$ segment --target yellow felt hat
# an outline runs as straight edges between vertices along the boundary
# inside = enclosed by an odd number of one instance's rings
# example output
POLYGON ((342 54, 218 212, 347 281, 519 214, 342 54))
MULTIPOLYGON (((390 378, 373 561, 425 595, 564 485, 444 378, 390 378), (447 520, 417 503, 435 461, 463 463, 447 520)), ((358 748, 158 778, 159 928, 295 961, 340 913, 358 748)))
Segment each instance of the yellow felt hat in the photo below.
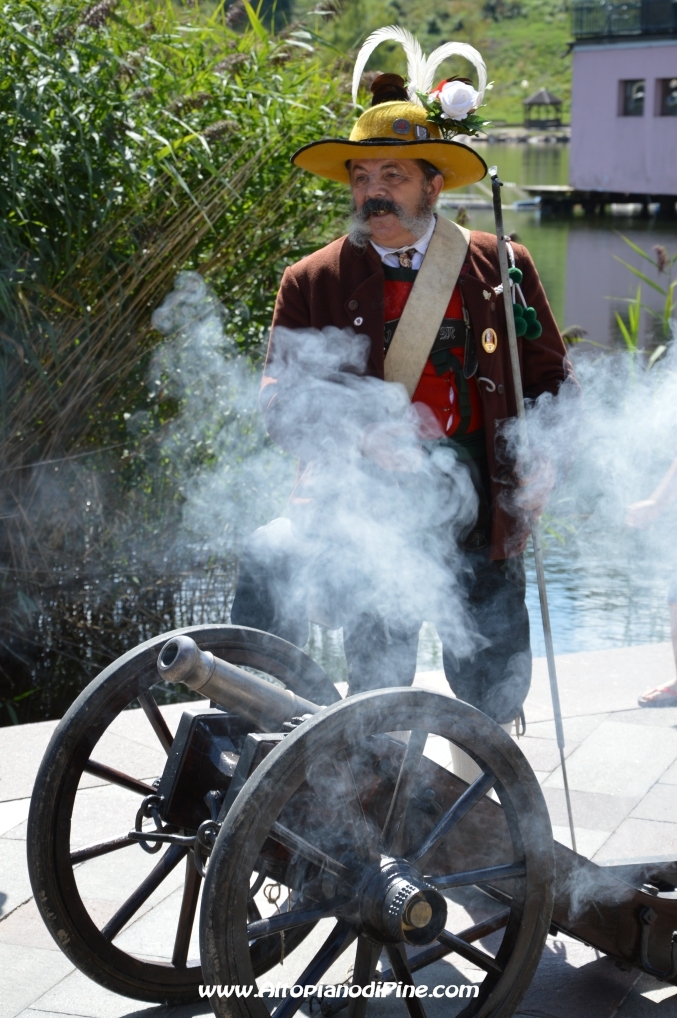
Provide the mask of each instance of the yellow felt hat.
POLYGON ((381 159, 390 158, 405 159, 425 159, 440 171, 444 179, 443 191, 477 183, 487 172, 486 162, 469 145, 451 140, 444 140, 436 124, 430 122, 423 107, 409 101, 391 101, 380 103, 367 109, 355 123, 348 139, 327 139, 311 143, 298 150, 291 158, 294 164, 319 176, 350 184, 349 160, 358 158, 381 159))

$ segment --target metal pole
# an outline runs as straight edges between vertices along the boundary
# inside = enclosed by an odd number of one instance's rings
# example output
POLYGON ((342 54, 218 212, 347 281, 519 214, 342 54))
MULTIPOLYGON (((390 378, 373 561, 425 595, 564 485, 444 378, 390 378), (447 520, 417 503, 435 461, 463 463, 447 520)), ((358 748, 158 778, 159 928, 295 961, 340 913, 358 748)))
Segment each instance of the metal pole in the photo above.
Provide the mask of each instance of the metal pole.
MULTIPOLYGON (((532 516, 531 530, 543 627, 550 686, 557 740, 560 755, 565 795, 573 850, 577 852, 573 818, 564 751, 565 745, 556 669, 542 552, 540 521, 532 516)), ((492 185, 492 193, 498 245, 499 264, 502 284, 509 346, 521 446, 526 453, 528 449, 528 441, 523 392, 512 303, 507 252, 503 223, 500 183, 497 167, 492 165, 489 169, 492 185)))

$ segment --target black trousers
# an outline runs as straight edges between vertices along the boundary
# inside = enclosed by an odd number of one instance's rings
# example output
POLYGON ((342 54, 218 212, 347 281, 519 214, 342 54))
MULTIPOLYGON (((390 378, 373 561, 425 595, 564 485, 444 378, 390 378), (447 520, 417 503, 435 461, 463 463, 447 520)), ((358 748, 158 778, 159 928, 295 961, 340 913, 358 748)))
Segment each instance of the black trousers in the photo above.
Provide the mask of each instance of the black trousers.
MULTIPOLYGON (((525 570, 522 556, 491 562, 487 550, 466 552, 460 563, 460 579, 468 611, 484 645, 470 657, 458 658, 452 640, 445 638, 445 617, 433 619, 442 642, 444 673, 455 695, 483 711, 499 723, 508 723, 518 715, 529 690, 531 678, 531 656, 528 612, 525 603, 525 570)), ((241 558, 239 579, 231 613, 231 622, 268 631, 301 647, 308 641, 308 601, 300 579, 299 548, 288 520, 278 519, 253 533, 241 558)), ((383 687, 412 685, 415 674, 419 633, 423 619, 391 620, 372 610, 341 619, 348 670, 350 694, 383 687)))

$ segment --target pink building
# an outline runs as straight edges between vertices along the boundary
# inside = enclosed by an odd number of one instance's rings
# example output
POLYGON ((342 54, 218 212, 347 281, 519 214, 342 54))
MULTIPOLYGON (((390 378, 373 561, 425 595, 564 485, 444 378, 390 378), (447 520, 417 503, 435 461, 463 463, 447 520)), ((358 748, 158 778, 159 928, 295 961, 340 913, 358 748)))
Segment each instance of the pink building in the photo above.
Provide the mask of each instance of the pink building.
POLYGON ((574 0, 572 5, 574 37, 571 129, 570 183, 576 190, 606 192, 615 196, 632 195, 634 200, 672 196, 672 208, 677 194, 677 3, 672 0, 630 0, 626 3, 574 0))

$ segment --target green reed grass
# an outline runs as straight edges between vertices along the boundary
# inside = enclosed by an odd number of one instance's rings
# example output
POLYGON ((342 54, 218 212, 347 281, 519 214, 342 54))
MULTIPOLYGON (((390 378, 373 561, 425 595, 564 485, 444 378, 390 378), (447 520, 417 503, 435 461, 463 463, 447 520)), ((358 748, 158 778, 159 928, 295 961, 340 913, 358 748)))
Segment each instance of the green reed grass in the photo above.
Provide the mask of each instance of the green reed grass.
POLYGON ((0 7, 0 258, 0 581, 4 606, 0 614, 0 692, 6 720, 62 710, 65 704, 44 676, 61 668, 72 690, 103 663, 152 631, 224 615, 235 563, 200 564, 190 606, 182 586, 191 563, 165 563, 151 576, 129 547, 129 533, 154 546, 158 563, 181 506, 174 465, 155 452, 164 426, 181 408, 174 400, 153 399, 145 384, 149 356, 161 337, 150 329, 150 316, 182 268, 202 272, 228 310, 230 335, 254 358, 260 355, 282 269, 339 231, 344 208, 338 188, 292 169, 288 157, 302 143, 346 131, 351 117, 346 83, 315 33, 296 23, 273 36, 248 4, 248 23, 235 32, 221 3, 208 13, 163 2, 120 0, 88 5, 76 0, 10 0, 0 7), (129 434, 125 420, 142 409, 151 423, 139 434, 129 434), (62 504, 50 504, 45 479, 58 471, 62 504), (37 692, 21 700, 27 684, 37 692))

